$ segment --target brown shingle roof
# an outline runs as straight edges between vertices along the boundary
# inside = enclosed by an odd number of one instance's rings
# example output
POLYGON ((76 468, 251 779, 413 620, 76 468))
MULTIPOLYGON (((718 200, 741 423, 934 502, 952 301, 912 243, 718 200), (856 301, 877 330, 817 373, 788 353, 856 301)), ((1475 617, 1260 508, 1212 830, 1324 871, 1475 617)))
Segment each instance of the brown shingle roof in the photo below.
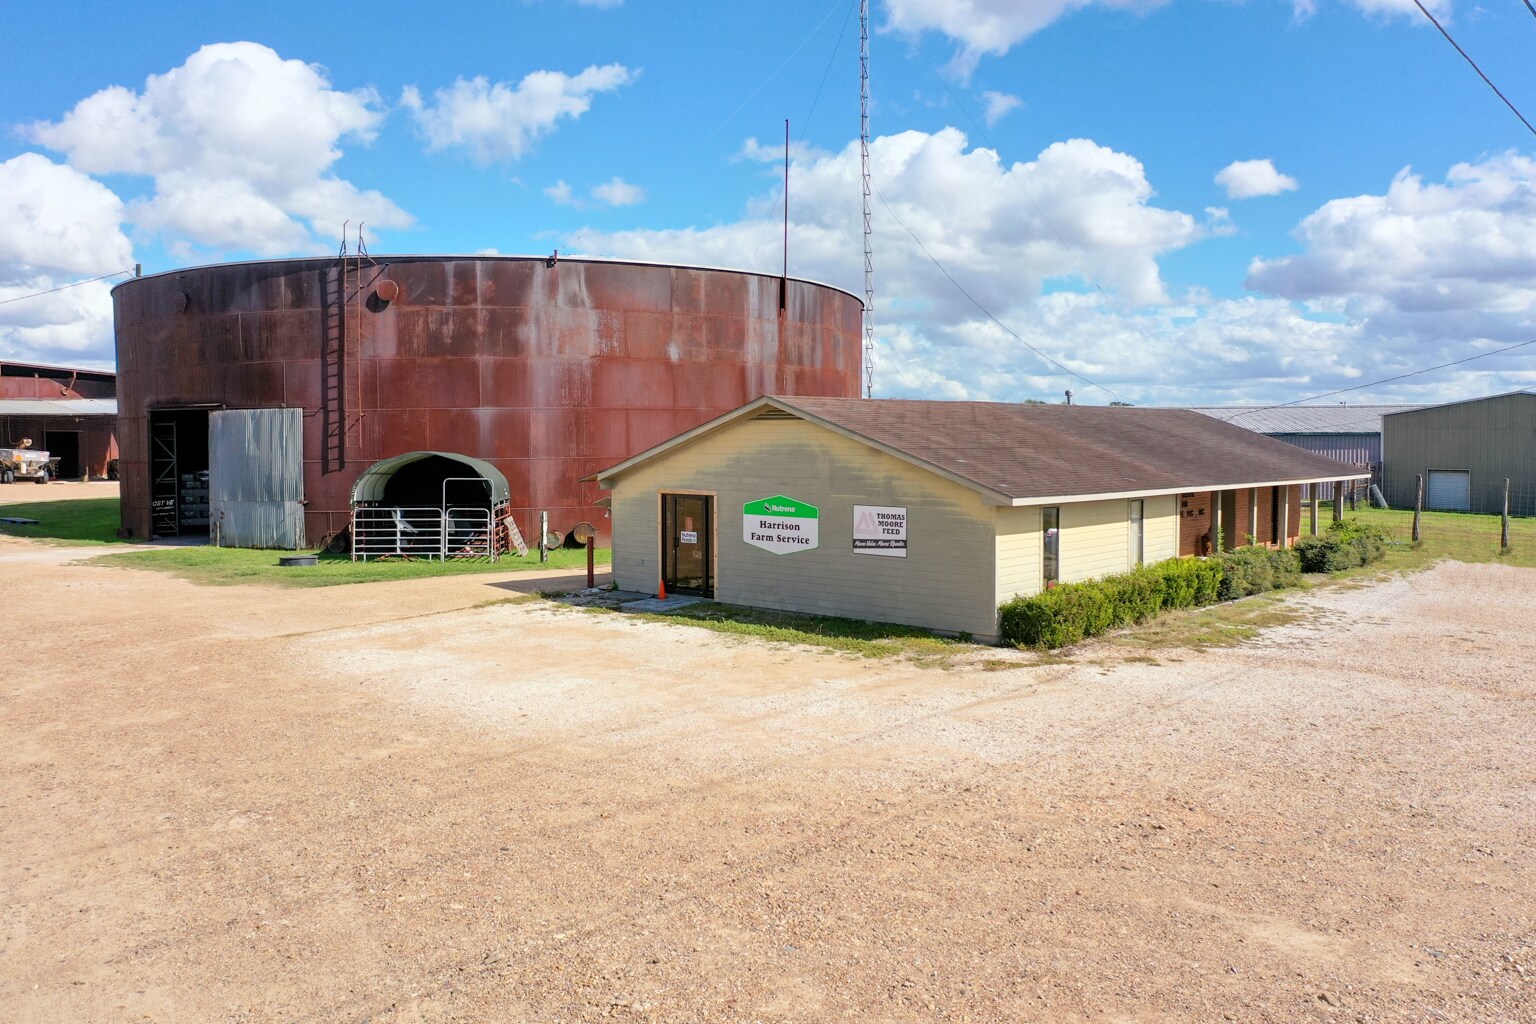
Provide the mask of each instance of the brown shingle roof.
POLYGON ((939 401, 774 397, 772 403, 802 413, 1000 495, 1020 499, 1236 487, 1285 482, 1336 480, 1367 475, 1364 471, 1195 412, 1171 409, 939 401))

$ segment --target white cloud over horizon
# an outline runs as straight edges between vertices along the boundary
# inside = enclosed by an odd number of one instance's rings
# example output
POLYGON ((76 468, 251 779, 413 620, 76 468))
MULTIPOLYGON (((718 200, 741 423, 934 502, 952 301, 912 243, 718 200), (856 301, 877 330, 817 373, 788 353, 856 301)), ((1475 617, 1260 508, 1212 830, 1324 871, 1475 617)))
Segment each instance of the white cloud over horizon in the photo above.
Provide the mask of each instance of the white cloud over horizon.
POLYGON ((1229 198, 1240 199, 1276 195, 1300 188, 1296 178, 1280 173, 1270 158, 1232 162, 1215 175, 1214 181, 1223 188, 1229 198))
POLYGON ((344 92, 332 88, 321 68, 296 60, 285 60, 267 46, 249 42, 204 45, 175 70, 148 77, 142 92, 115 85, 85 98, 60 120, 31 125, 31 139, 65 155, 71 168, 93 175, 120 174, 153 178, 153 194, 127 203, 124 218, 136 227, 193 246, 270 255, 322 250, 345 219, 385 229, 410 226, 412 218, 379 192, 359 189, 329 170, 342 154, 341 141, 371 142, 385 113, 372 90, 344 92))
POLYGON ((614 91, 635 81, 641 73, 619 64, 592 65, 575 75, 545 70, 529 73, 516 83, 491 82, 483 76, 456 79, 451 86, 435 90, 429 103, 416 86, 407 86, 401 95, 401 105, 411 111, 431 150, 462 149, 482 166, 519 160, 540 139, 552 132, 561 120, 576 119, 589 110, 596 94, 614 91))

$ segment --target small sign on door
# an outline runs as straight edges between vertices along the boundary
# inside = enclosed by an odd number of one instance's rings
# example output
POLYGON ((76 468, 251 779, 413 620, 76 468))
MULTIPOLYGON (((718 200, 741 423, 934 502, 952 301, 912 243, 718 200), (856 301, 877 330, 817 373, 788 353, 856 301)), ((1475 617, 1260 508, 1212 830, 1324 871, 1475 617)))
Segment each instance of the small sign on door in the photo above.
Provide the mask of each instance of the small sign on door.
POLYGON ((681 544, 698 544, 698 535, 696 531, 688 530, 682 530, 679 539, 681 544))

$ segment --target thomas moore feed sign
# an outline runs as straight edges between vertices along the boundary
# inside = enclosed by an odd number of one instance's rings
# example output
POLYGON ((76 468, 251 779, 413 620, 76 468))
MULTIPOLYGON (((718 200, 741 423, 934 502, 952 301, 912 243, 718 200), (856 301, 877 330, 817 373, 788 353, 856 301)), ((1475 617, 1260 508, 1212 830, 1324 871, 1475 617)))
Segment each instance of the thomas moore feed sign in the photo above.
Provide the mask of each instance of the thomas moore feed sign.
POLYGON ((748 544, 776 554, 784 554, 815 549, 819 542, 819 509, 814 505, 781 495, 746 503, 743 507, 743 540, 748 544))
POLYGON ((907 508, 879 506, 855 505, 853 509, 853 551, 859 554, 903 557, 907 556, 907 508))

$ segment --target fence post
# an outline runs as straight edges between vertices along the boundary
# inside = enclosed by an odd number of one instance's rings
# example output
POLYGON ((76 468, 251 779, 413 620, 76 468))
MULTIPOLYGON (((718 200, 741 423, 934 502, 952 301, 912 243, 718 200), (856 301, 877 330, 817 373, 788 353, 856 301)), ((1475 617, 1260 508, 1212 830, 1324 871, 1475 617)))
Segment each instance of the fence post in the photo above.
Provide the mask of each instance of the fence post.
POLYGON ((1343 510, 1345 481, 1336 481, 1334 487, 1333 518, 1334 523, 1343 522, 1343 510))
POLYGON ((1509 550, 1509 517, 1510 495, 1510 479, 1505 477, 1504 484, 1501 525, 1501 540, 1500 544, 1501 552, 1509 550))
POLYGON ((1415 507, 1412 528, 1412 541, 1417 544, 1421 538, 1421 518, 1423 499, 1424 476, 1419 473, 1416 477, 1416 488, 1415 507))

